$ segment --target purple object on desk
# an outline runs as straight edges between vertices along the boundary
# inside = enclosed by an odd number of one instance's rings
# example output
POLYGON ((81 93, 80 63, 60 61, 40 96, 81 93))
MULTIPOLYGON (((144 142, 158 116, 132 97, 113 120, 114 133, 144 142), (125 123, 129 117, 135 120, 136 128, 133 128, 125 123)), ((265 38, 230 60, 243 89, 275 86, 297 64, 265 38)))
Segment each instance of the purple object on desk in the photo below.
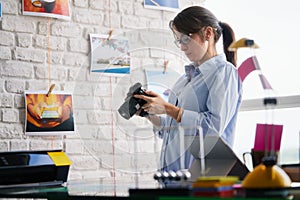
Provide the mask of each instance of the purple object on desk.
POLYGON ((257 124, 256 129, 256 134, 255 139, 254 150, 259 151, 266 151, 264 150, 272 151, 270 150, 278 151, 280 150, 281 138, 282 137, 283 125, 267 124, 257 124), (274 149, 272 149, 272 141, 274 141, 274 149))

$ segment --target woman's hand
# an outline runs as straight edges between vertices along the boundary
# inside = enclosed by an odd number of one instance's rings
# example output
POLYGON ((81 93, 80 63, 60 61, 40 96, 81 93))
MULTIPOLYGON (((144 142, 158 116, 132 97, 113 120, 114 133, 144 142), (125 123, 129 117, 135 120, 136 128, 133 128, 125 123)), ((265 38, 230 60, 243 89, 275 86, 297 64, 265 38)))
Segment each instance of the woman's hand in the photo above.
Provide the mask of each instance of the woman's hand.
POLYGON ((135 98, 137 98, 145 100, 147 103, 142 106, 142 110, 143 109, 150 114, 166 114, 166 106, 168 103, 160 96, 158 94, 151 91, 146 91, 144 92, 151 96, 139 95, 134 95, 135 98))

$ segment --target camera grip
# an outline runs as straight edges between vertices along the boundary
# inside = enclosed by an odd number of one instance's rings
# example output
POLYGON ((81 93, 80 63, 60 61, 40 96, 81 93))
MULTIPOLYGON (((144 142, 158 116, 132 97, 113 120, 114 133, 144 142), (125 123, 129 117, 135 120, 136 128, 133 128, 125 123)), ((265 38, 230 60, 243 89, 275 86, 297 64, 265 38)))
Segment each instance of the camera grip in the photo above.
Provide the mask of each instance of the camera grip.
POLYGON ((141 109, 141 111, 139 115, 139 116, 144 117, 150 116, 148 115, 150 114, 143 109, 141 109))

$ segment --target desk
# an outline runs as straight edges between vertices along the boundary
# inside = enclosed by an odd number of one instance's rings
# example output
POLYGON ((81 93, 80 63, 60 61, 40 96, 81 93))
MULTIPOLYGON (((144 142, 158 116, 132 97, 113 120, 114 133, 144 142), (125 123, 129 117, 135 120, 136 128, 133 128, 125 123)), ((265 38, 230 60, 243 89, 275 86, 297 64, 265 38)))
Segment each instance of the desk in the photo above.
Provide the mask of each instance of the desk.
POLYGON ((67 199, 68 197, 68 192, 66 187, 58 187, 51 186, 53 187, 19 187, 5 188, 1 188, 0 191, 0 198, 34 198, 53 199, 67 199))
POLYGON ((33 184, 20 185, 13 187, 0 188, 0 198, 33 198, 54 200, 85 199, 89 200, 90 199, 104 199, 108 200, 113 199, 128 199, 128 195, 126 195, 121 191, 128 191, 128 188, 121 184, 117 186, 118 192, 123 195, 117 196, 114 195, 114 186, 109 184, 100 184, 99 180, 87 181, 71 181, 65 184, 61 185, 52 185, 46 186, 44 183, 43 185, 33 184))
POLYGON ((122 199, 128 199, 128 197, 103 196, 96 196, 81 194, 83 195, 73 195, 69 194, 68 189, 65 187, 55 187, 47 188, 44 187, 40 188, 19 188, 5 189, 0 189, 0 198, 30 198, 36 199, 35 198, 41 199, 58 200, 85 199, 89 200, 90 199, 101 199, 109 200, 122 199))
MULTIPOLYGON (((129 200, 143 199, 150 200, 199 200, 209 199, 211 200, 218 199, 222 199, 215 197, 193 197, 187 195, 187 190, 181 190, 177 189, 176 191, 164 191, 161 189, 139 189, 132 189, 137 191, 136 195, 132 196, 128 194, 124 194, 115 196, 113 193, 113 185, 102 185, 95 182, 91 183, 83 182, 70 182, 67 186, 31 187, 23 187, 1 188, 0 191, 0 198, 33 198, 55 200, 87 199, 102 200, 102 199, 109 200, 116 200, 120 199, 129 200)), ((300 183, 293 183, 293 187, 287 190, 295 197, 292 199, 300 199, 300 183)), ((129 191, 130 187, 129 189, 125 184, 119 184, 117 190, 119 191, 125 190, 129 191)), ((226 200, 244 200, 245 198, 239 197, 233 198, 226 198, 226 200)), ((246 198, 247 200, 266 200, 266 198, 246 198)))

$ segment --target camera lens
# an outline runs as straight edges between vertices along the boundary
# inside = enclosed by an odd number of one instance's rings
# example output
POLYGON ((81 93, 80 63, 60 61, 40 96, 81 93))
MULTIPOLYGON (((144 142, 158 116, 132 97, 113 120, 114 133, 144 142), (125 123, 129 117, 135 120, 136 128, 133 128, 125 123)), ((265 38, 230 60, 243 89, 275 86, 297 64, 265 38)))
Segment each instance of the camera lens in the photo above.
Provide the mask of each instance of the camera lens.
POLYGON ((124 118, 128 120, 131 116, 129 108, 129 102, 127 101, 125 101, 120 107, 118 110, 119 114, 124 118))
MULTIPOLYGON (((137 83, 130 87, 130 88, 124 103, 122 104, 118 110, 119 114, 124 118, 128 120, 129 119, 139 110, 140 110, 142 106, 146 103, 147 103, 145 100, 137 98, 134 97, 135 94, 150 96, 140 87, 142 87, 141 83, 137 83)), ((143 117, 148 115, 148 113, 142 109, 139 115, 143 117)))
POLYGON ((119 110, 120 115, 124 118, 127 119, 131 118, 130 117, 127 113, 119 110))

